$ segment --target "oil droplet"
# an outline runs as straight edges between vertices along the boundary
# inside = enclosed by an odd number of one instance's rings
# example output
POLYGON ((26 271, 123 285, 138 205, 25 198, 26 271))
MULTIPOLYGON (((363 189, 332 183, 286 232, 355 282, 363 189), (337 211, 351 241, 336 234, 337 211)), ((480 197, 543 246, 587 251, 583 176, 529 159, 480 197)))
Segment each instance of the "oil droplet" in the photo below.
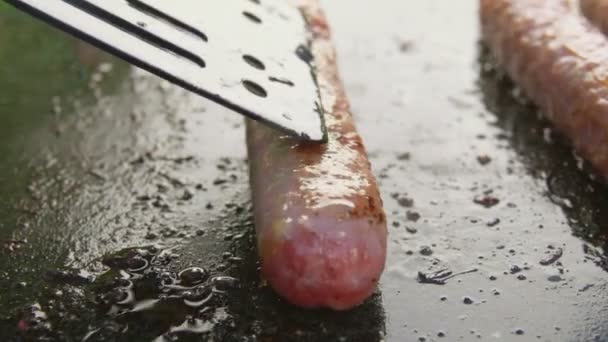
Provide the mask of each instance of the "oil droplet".
POLYGON ((193 267, 182 270, 178 275, 184 286, 191 286, 199 284, 203 282, 208 279, 209 273, 205 269, 198 267, 193 267))
POLYGON ((512 265, 510 268, 510 272, 511 274, 515 274, 518 273, 522 271, 521 267, 520 267, 517 265, 512 265))
POLYGON ((238 282, 236 278, 225 276, 216 276, 211 280, 214 285, 214 290, 217 291, 221 292, 225 292, 232 288, 236 287, 236 286, 238 282))
POLYGON ((429 256, 433 254, 433 251, 430 246, 422 246, 419 251, 421 255, 425 256, 429 256))
POLYGON ((206 286, 201 286, 191 291, 187 291, 183 293, 184 303, 189 306, 196 308, 200 307, 204 305, 212 299, 213 293, 210 287, 206 286))
POLYGON ((148 261, 140 256, 136 256, 132 258, 129 258, 127 261, 128 268, 127 269, 132 272, 136 272, 141 271, 147 268, 149 263, 148 262, 148 261))

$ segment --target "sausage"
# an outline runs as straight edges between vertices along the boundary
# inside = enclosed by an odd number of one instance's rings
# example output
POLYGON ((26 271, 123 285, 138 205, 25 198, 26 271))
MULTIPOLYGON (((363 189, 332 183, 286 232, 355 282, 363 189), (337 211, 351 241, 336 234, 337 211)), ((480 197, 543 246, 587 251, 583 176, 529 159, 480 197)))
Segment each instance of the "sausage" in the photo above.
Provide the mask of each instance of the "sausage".
POLYGON ((314 57, 316 77, 320 88, 321 98, 325 111, 324 117, 329 141, 325 144, 310 144, 294 141, 273 130, 250 120, 246 123, 248 153, 258 252, 261 260, 263 276, 279 295, 296 305, 309 308, 325 307, 337 310, 348 309, 362 302, 374 292, 385 263, 387 231, 381 198, 360 136, 356 131, 344 90, 339 79, 335 54, 326 20, 315 0, 302 0, 299 4, 309 26, 312 38, 311 52, 314 57))
POLYGON ((569 138, 576 150, 592 164, 604 178, 608 177, 608 86, 608 41, 599 30, 577 13, 568 0, 480 0, 480 10, 482 34, 492 53, 510 76, 539 107, 547 118, 551 120, 555 127, 569 138))
POLYGON ((608 19, 606 16, 608 13, 608 1, 604 0, 580 0, 580 8, 583 14, 596 26, 605 33, 608 33, 608 19))

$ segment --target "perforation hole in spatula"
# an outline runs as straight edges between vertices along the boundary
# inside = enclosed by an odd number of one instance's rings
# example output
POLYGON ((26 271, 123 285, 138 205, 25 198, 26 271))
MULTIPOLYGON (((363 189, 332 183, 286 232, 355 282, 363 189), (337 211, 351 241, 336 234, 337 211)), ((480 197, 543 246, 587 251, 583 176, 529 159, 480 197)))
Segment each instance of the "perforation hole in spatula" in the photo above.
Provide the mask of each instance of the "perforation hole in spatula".
POLYGON ((262 23, 262 19, 261 19, 256 15, 248 11, 243 11, 242 13, 246 18, 255 23, 260 24, 262 23))
POLYGON ((263 87, 256 83, 252 81, 248 80, 243 80, 242 82, 245 88, 253 94, 258 96, 261 97, 267 97, 267 93, 265 89, 263 87))
MULTIPOLYGON (((67 0, 71 5, 103 21, 118 27, 144 41, 159 48, 173 53, 203 68, 206 68, 206 61, 198 54, 179 44, 176 44, 172 35, 174 31, 184 32, 181 27, 172 22, 170 22, 147 10, 143 10, 138 7, 130 6, 130 3, 107 2, 104 0, 67 0), (149 23, 155 23, 152 27, 149 23)), ((195 40, 199 40, 200 36, 195 40)))
POLYGON ((289 86, 293 87, 295 84, 291 81, 290 80, 285 78, 281 78, 270 76, 269 79, 271 82, 275 82, 283 84, 289 86))
POLYGON ((265 69, 265 65, 258 59, 250 55, 243 55, 243 60, 248 64, 254 68, 261 70, 263 70, 265 69))
POLYGON ((166 22, 201 39, 206 42, 208 42, 208 38, 206 34, 199 29, 195 28, 188 24, 167 14, 152 7, 140 0, 126 0, 130 6, 158 19, 166 22))

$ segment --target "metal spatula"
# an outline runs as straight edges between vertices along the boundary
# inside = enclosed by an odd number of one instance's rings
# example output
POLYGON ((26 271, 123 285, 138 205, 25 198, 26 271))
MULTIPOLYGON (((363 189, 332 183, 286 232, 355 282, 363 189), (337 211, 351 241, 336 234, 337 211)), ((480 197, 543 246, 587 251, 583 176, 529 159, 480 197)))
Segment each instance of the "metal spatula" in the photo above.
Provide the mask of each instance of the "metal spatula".
POLYGON ((304 20, 298 9, 285 0, 5 0, 21 9, 155 74, 251 118, 258 120, 299 138, 320 142, 325 140, 324 127, 318 88, 312 72, 312 56, 308 48, 309 42, 304 20))

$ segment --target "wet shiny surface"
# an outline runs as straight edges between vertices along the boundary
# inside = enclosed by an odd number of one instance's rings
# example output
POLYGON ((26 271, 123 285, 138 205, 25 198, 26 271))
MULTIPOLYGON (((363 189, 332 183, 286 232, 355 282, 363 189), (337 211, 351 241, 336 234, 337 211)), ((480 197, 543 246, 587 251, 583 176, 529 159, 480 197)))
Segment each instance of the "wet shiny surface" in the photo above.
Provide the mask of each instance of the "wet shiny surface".
MULTIPOLYGON (((149 341, 161 335, 151 325, 179 333, 182 328, 226 340, 328 340, 365 341, 467 340, 554 341, 607 340, 608 261, 605 255, 608 190, 578 169, 585 166, 543 120, 537 120, 536 110, 517 95, 510 83, 489 67, 479 68, 477 1, 382 1, 382 5, 339 0, 324 2, 338 48, 340 71, 385 201, 389 224, 389 258, 379 291, 371 301, 351 312, 303 311, 282 303, 258 277, 247 187, 243 125, 234 115, 110 59, 114 68, 108 73, 107 58, 2 9, 0 45, 22 46, 25 50, 18 58, 1 48, 0 74, 0 153, 0 239, 4 240, 0 260, 0 330, 10 342, 29 321, 79 340, 96 329, 107 335, 149 341), (181 270, 199 266, 215 276, 232 276, 240 280, 195 317, 179 303, 133 314, 118 323, 86 298, 100 281, 103 254, 160 243, 175 256, 154 275, 169 272, 175 280, 181 270), (427 279, 444 280, 445 286, 418 282, 420 271, 427 279), (55 282, 39 275, 58 269, 63 271, 55 282), (452 278, 435 272, 446 268, 455 273, 473 271, 452 278), (65 269, 86 269, 95 279, 92 286, 87 275, 65 269), (158 311, 170 319, 156 321, 158 311)), ((129 264, 136 269, 142 262, 137 258, 129 264)), ((195 337, 183 332, 182 340, 195 337)))

